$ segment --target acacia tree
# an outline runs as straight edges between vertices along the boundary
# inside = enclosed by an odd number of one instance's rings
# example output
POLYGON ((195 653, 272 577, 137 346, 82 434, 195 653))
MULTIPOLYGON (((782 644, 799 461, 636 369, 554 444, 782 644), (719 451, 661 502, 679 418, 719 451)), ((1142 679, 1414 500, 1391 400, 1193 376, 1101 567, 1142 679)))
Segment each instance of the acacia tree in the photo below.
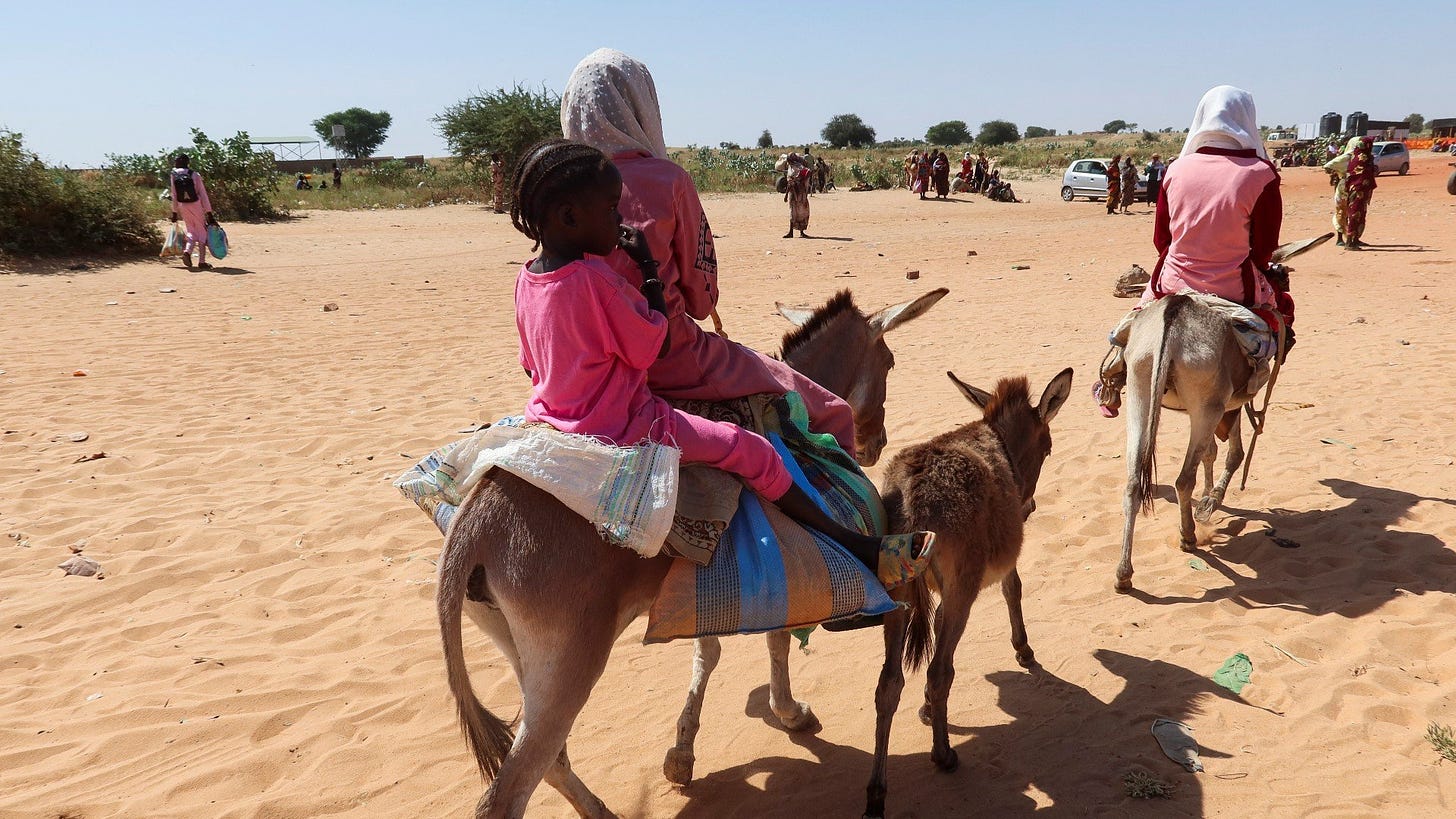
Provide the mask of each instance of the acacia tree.
POLYGON ((1037 126, 1026 126, 1024 133, 1024 137, 1028 139, 1042 137, 1055 136, 1057 132, 1053 129, 1049 129, 1037 126))
POLYGON ((774 143, 773 137, 768 129, 764 129, 757 141, 757 146, 762 149, 770 148, 773 147, 774 143))
POLYGON ((926 142, 935 145, 956 145, 967 144, 972 140, 967 124, 963 121, 946 121, 930 126, 925 135, 926 142))
POLYGON ((1417 113, 1412 113, 1406 119, 1409 129, 1412 134, 1423 132, 1425 129, 1425 117, 1417 113))
POLYGON ((976 142, 989 146, 995 146, 1014 142, 1020 139, 1019 130, 1015 124, 1005 120, 994 120, 983 123, 976 138, 976 142))
POLYGON ((359 107, 349 109, 328 114, 312 122, 313 127, 322 140, 332 148, 354 159, 364 158, 372 155, 385 140, 387 131, 393 121, 391 115, 385 111, 372 112, 359 107), (344 136, 336 139, 332 133, 334 125, 344 125, 344 136))
POLYGON ((875 129, 865 124, 859 116, 854 114, 841 114, 833 117, 821 131, 821 137, 834 148, 852 147, 857 148, 872 144, 875 139, 875 129))
POLYGON ((532 90, 517 84, 509 89, 501 88, 488 92, 479 92, 449 107, 433 119, 438 131, 454 155, 474 160, 483 159, 493 152, 499 152, 509 169, 532 144, 542 140, 561 137, 560 114, 561 96, 543 86, 538 90, 532 90))
POLYGON ((1129 123, 1123 120, 1117 119, 1104 124, 1102 130, 1109 133, 1120 133, 1124 131, 1128 131, 1138 128, 1137 123, 1129 123))

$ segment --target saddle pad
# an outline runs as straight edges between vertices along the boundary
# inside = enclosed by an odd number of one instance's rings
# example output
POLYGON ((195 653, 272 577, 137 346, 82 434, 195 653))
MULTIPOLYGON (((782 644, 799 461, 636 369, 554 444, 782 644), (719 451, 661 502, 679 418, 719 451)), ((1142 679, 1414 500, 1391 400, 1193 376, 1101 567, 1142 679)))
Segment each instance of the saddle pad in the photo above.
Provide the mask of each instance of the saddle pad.
MULTIPOLYGON (((737 511, 710 563, 703 566, 682 558, 674 561, 651 608, 644 642, 655 643, 674 639, 762 632, 806 626, 857 614, 884 614, 896 606, 870 570, 849 552, 817 532, 804 528, 746 489, 739 494, 737 511)), ((796 392, 777 400, 764 419, 764 433, 780 453, 796 484, 818 500, 825 511, 838 521, 861 532, 884 534, 885 513, 874 485, 829 436, 809 433, 806 409, 796 392)))

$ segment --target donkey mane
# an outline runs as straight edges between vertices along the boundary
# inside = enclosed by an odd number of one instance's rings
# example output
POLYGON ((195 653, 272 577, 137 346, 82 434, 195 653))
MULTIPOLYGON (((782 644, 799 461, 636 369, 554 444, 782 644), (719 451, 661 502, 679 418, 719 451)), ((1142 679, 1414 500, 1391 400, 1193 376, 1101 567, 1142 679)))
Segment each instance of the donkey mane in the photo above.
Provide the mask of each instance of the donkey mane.
POLYGON ((849 312, 858 312, 851 291, 847 288, 837 293, 822 307, 817 310, 804 324, 789 331, 785 334, 781 343, 780 358, 785 360, 798 348, 802 346, 842 314, 849 312))
POLYGON ((1030 403, 1029 384, 1027 377, 1019 377, 1003 378, 998 381, 997 386, 983 411, 986 421, 994 425, 998 421, 1004 420, 1019 408, 1023 408, 1030 403))

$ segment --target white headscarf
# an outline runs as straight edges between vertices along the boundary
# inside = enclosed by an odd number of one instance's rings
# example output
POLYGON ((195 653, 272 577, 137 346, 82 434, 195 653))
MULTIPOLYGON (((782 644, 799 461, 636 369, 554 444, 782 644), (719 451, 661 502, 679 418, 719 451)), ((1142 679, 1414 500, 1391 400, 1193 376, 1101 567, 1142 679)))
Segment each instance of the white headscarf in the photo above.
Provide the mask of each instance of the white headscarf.
POLYGON ((572 72, 562 98, 561 123, 564 136, 568 139, 592 145, 608 155, 640 151, 659 158, 668 158, 662 131, 660 108, 653 78, 644 64, 620 51, 603 47, 585 57, 572 72))
POLYGON ((1237 149, 1253 149, 1260 158, 1268 159, 1258 128, 1254 100, 1249 92, 1229 85, 1220 85, 1209 90, 1199 102, 1180 156, 1188 156, 1204 146, 1237 149))

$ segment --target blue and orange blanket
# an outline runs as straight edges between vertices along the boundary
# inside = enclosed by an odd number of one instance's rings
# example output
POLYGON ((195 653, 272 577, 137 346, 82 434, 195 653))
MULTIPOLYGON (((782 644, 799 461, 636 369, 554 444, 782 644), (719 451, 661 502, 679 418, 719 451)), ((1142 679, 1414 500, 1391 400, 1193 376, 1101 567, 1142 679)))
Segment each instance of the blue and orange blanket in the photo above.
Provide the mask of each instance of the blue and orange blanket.
MULTIPOLYGON (((705 483, 713 497, 692 499, 691 481, 684 479, 675 518, 663 552, 676 556, 651 609, 645 643, 704 636, 719 636, 801 628, 857 614, 880 615, 896 607, 873 573, 845 549, 818 532, 804 528, 736 481, 720 479, 705 483)), ((875 486, 831 436, 809 432, 807 411, 799 395, 792 393, 728 412, 757 428, 778 450, 795 481, 837 521, 868 534, 885 534, 886 516, 875 486)), ((402 492, 424 510, 444 533, 462 496, 437 497, 423 476, 438 475, 439 453, 433 453, 396 482, 402 492)), ((605 474, 598 480, 605 485, 617 479, 605 474)), ((510 469, 497 458, 494 466, 510 469)))

